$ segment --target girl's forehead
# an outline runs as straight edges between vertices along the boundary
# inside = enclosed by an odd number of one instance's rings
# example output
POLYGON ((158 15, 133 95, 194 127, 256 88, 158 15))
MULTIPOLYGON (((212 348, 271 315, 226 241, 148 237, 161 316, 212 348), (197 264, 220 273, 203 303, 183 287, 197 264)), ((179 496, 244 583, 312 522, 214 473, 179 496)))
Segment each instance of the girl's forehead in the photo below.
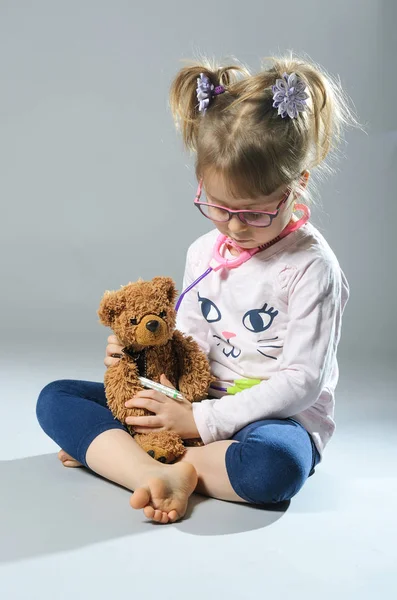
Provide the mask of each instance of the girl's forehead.
POLYGON ((249 209, 253 208, 262 209, 266 208, 268 205, 272 205, 276 202, 280 201, 280 195, 283 193, 282 186, 270 195, 262 195, 255 198, 243 197, 239 198, 235 198, 230 192, 224 178, 214 173, 206 175, 203 179, 203 187, 206 194, 212 201, 232 208, 249 209))

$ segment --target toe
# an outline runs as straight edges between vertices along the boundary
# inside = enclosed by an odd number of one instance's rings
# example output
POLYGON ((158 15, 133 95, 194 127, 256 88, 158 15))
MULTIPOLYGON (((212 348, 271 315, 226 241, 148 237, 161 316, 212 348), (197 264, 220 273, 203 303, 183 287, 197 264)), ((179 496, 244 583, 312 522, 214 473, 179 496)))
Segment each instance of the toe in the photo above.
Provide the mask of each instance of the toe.
POLYGON ((162 517, 163 513, 162 511, 157 509, 154 512, 153 518, 152 516, 153 521, 157 522, 161 522, 162 517))
POLYGON ((169 519, 168 514, 166 512, 162 512, 162 517, 160 522, 163 524, 164 524, 168 523, 169 519))
POLYGON ((170 521, 170 522, 174 522, 178 520, 180 518, 177 511, 175 510, 173 510, 168 513, 168 517, 170 521))
POLYGON ((145 516, 149 519, 153 519, 153 517, 155 513, 155 511, 153 507, 149 505, 144 508, 144 512, 145 516))
POLYGON ((63 450, 58 451, 58 458, 62 463, 65 467, 79 467, 83 465, 63 450))
POLYGON ((149 504, 150 498, 150 491, 146 488, 138 488, 133 494, 130 499, 130 504, 133 508, 137 509, 141 509, 145 507, 149 504))

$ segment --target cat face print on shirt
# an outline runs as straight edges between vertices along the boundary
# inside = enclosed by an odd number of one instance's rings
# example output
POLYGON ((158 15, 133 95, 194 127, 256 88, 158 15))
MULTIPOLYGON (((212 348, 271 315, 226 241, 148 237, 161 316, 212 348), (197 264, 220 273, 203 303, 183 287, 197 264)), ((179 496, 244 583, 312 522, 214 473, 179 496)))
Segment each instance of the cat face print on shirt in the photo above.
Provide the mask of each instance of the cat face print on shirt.
POLYGON ((277 335, 271 335, 271 331, 279 311, 265 303, 259 308, 248 308, 248 310, 242 312, 238 322, 234 322, 232 331, 226 330, 222 330, 222 311, 213 301, 208 298, 201 296, 198 292, 198 301, 200 305, 202 315, 209 324, 217 324, 218 333, 213 333, 213 338, 217 341, 217 345, 226 357, 232 359, 238 358, 242 352, 239 341, 239 337, 248 340, 252 339, 252 346, 251 351, 255 348, 258 353, 270 359, 277 360, 277 356, 272 355, 272 349, 277 349, 282 348, 277 341, 279 339, 277 335))

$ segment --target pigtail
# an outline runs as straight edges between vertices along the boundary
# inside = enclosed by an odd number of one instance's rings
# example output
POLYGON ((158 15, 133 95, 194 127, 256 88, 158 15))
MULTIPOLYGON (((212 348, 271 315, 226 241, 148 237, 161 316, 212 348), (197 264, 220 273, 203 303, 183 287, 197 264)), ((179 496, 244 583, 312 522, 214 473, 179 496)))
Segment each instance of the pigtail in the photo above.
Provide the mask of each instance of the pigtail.
POLYGON ((214 86, 223 86, 227 91, 234 81, 242 76, 246 77, 250 75, 248 70, 243 66, 236 65, 230 66, 219 66, 213 61, 204 58, 198 62, 192 62, 178 72, 171 85, 170 92, 170 108, 177 128, 181 130, 182 136, 186 147, 194 151, 197 149, 197 142, 199 127, 203 116, 199 111, 199 104, 197 98, 197 80, 202 73, 208 77, 214 86))
POLYGON ((363 128, 358 122, 351 106, 351 100, 341 86, 340 80, 328 73, 324 69, 313 63, 301 63, 291 65, 306 80, 311 100, 311 112, 312 120, 311 124, 313 144, 316 150, 312 160, 311 168, 320 165, 325 159, 329 153, 337 150, 343 140, 346 128, 351 127, 363 128))
POLYGON ((242 103, 247 103, 260 98, 267 108, 266 113, 272 112, 275 121, 279 124, 281 120, 273 106, 273 95, 272 86, 285 74, 296 73, 306 84, 306 91, 309 95, 308 110, 299 114, 298 119, 288 119, 283 123, 284 129, 295 128, 302 138, 310 137, 315 150, 311 163, 310 168, 317 166, 325 159, 330 151, 336 149, 342 140, 345 127, 361 127, 350 105, 351 101, 341 86, 340 80, 335 78, 318 65, 314 63, 296 58, 291 54, 282 58, 268 57, 264 60, 272 61, 271 67, 252 76, 249 80, 237 83, 231 91, 237 99, 229 106, 230 110, 242 103))

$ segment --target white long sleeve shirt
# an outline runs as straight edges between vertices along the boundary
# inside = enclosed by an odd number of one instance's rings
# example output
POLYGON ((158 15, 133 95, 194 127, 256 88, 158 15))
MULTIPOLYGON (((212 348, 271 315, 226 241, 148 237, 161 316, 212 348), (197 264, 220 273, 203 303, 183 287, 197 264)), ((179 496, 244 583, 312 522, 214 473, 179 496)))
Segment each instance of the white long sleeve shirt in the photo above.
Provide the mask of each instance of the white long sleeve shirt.
MULTIPOLYGON (((252 422, 264 419, 291 417, 302 424, 312 437, 320 455, 334 431, 334 394, 339 374, 336 354, 341 332, 342 315, 349 296, 349 285, 336 257, 321 233, 312 224, 308 223, 235 269, 212 272, 184 296, 178 314, 176 327, 196 340, 209 359, 212 373, 218 379, 210 391, 211 398, 193 404, 193 413, 197 428, 205 444, 219 440, 231 438, 236 432, 252 422), (261 382, 232 396, 226 389, 240 378, 257 379, 261 382)), ((197 239, 188 250, 183 286, 184 290, 208 268, 218 231, 213 230, 197 239)))

